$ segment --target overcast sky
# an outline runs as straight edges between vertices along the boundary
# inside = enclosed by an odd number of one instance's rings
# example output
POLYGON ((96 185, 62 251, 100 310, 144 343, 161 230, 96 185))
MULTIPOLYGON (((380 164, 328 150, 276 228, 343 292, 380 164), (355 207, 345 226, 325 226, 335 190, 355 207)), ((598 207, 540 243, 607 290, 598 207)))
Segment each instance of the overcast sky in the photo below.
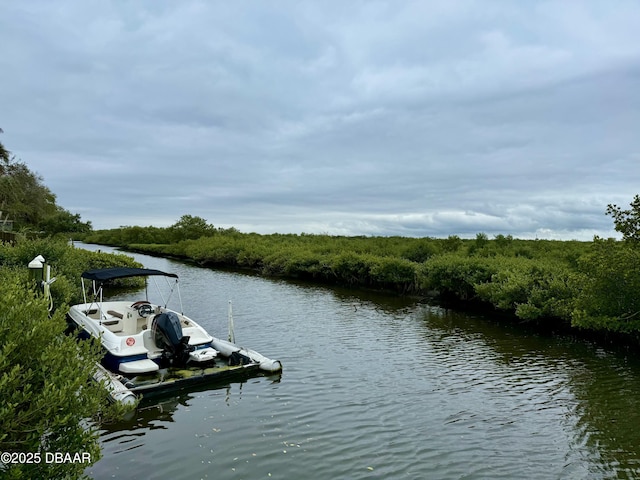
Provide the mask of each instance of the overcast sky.
POLYGON ((437 1, 126 1, 0 1, 0 142, 33 170, 57 196, 58 203, 98 229, 129 225, 171 226, 184 214, 199 215, 218 227, 235 227, 244 232, 321 233, 344 235, 463 236, 510 234, 517 238, 593 239, 593 235, 614 236, 612 219, 604 214, 608 203, 626 206, 640 190, 640 4, 637 0, 545 1, 441 0, 437 1))

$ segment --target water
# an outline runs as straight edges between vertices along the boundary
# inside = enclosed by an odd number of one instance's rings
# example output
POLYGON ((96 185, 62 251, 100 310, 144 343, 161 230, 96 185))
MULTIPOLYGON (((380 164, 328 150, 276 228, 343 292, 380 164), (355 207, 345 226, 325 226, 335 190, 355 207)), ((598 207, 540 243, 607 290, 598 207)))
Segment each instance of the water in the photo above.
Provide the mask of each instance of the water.
MULTIPOLYGON (((637 355, 607 350, 587 342, 561 337, 540 335, 510 323, 449 310, 408 299, 266 279, 250 275, 209 270, 161 258, 135 255, 145 266, 179 273, 185 311, 217 336, 226 337, 228 300, 233 300, 236 341, 284 363, 282 376, 253 378, 245 382, 179 392, 142 407, 131 419, 107 427, 100 433, 104 457, 85 472, 96 479, 201 479, 426 479, 599 479, 640 477, 640 363, 637 355)), ((141 294, 128 294, 133 301, 141 294)))

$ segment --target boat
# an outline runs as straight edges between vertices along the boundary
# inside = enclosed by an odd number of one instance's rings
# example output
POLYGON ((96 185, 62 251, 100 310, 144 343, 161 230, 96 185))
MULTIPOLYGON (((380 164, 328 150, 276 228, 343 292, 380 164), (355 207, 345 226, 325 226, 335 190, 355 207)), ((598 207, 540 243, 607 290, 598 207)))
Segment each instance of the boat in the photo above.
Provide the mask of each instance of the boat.
POLYGON ((130 403, 140 396, 156 391, 165 391, 190 384, 231 379, 256 373, 276 374, 282 371, 281 361, 270 359, 253 350, 238 346, 233 340, 232 318, 230 313, 229 341, 212 336, 197 322, 184 314, 180 292, 178 275, 153 269, 124 267, 86 270, 81 276, 83 303, 71 306, 67 318, 70 328, 79 332, 80 337, 99 339, 104 350, 104 355, 96 374, 96 379, 103 382, 110 391, 112 400, 130 403), (147 286, 151 278, 155 282, 161 302, 153 303, 149 300, 148 289, 145 289, 145 298, 134 302, 122 300, 104 301, 104 287, 117 280, 133 277, 143 277, 147 286), (177 293, 179 310, 168 308, 169 301, 177 293), (156 280, 165 278, 165 293, 156 280))

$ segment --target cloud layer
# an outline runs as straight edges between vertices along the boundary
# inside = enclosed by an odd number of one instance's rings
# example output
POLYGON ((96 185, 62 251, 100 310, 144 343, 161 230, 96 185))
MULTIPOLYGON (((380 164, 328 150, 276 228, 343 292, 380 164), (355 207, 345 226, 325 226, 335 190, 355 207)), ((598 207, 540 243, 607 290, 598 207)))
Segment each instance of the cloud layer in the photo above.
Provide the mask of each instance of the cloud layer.
POLYGON ((478 232, 510 234, 522 238, 590 238, 595 234, 612 236, 612 220, 604 215, 607 203, 627 204, 638 191, 640 176, 640 44, 637 40, 640 3, 620 0, 613 9, 600 2, 485 2, 465 0, 433 2, 178 2, 150 1, 132 2, 7 2, 0 18, 0 92, 2 143, 43 177, 62 205, 102 229, 122 225, 171 225, 183 214, 201 215, 217 226, 234 226, 242 231, 327 233, 351 235, 472 236, 478 232))

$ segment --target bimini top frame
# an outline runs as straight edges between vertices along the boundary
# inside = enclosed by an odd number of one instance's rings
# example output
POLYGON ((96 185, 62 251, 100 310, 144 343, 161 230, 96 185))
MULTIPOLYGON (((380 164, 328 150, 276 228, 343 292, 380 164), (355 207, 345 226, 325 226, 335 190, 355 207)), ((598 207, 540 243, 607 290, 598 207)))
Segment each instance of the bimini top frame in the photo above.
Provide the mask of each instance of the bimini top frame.
POLYGON ((164 272, 159 270, 128 267, 116 267, 112 268, 89 270, 82 273, 81 277, 84 300, 87 304, 86 291, 84 280, 91 280, 93 287, 93 298, 90 303, 97 303, 101 304, 103 300, 102 295, 104 284, 116 279, 135 277, 143 277, 162 276, 176 279, 174 285, 170 287, 169 295, 166 302, 157 283, 155 283, 166 309, 169 300, 174 290, 177 290, 180 304, 180 313, 183 313, 183 307, 179 287, 177 274, 164 272))
POLYGON ((102 283, 115 279, 139 276, 162 276, 178 278, 178 274, 164 272, 159 270, 139 268, 123 267, 114 267, 116 268, 97 269, 86 271, 82 273, 81 277, 84 278, 102 283))

